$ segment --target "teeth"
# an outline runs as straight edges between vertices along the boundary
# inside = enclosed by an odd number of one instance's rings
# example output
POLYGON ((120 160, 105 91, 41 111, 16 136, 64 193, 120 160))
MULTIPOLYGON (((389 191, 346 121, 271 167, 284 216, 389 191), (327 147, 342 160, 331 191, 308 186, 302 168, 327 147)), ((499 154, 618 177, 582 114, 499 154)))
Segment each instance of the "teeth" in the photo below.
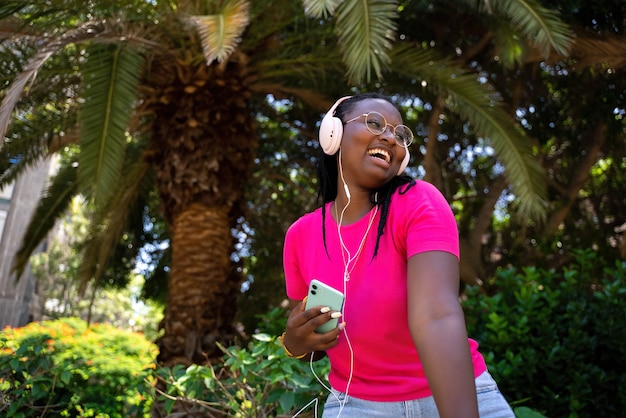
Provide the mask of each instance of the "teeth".
POLYGON ((368 150, 368 155, 381 159, 388 163, 391 161, 391 156, 389 152, 383 149, 370 149, 372 150, 368 150))

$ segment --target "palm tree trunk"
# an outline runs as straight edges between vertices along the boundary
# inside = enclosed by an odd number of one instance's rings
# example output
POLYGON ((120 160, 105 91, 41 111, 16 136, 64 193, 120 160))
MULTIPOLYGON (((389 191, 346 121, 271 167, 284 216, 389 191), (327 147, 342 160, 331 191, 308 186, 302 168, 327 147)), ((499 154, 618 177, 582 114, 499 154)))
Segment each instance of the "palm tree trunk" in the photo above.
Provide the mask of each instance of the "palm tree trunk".
POLYGON ((233 335, 232 323, 234 311, 232 295, 236 295, 239 284, 230 273, 231 266, 230 255, 232 244, 232 237, 229 227, 229 208, 210 207, 195 203, 190 205, 175 218, 172 227, 172 258, 170 276, 168 301, 163 324, 166 333, 156 341, 160 352, 158 360, 162 365, 169 366, 176 364, 188 365, 193 363, 202 364, 222 356, 215 344, 216 340, 224 340, 233 335))

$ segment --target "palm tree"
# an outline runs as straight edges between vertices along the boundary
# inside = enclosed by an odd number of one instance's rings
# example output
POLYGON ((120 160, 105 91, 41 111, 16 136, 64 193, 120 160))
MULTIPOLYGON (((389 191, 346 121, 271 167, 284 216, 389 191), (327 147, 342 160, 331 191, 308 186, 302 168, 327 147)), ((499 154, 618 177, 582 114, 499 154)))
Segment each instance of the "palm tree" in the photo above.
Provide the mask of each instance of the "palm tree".
MULTIPOLYGON (((7 184, 34 162, 56 152, 70 152, 73 164, 63 166, 40 203, 15 265, 18 272, 75 195, 81 193, 93 204, 91 239, 85 247, 82 278, 99 283, 121 239, 142 233, 141 214, 150 193, 156 187, 171 239, 167 309, 159 344, 159 361, 165 365, 203 362, 219 355, 215 342, 228 340, 233 334, 232 321, 241 278, 232 265, 233 239, 231 231, 243 213, 242 196, 258 143, 254 121, 268 94, 323 112, 350 85, 355 90, 371 87, 385 78, 392 89, 406 88, 398 99, 414 96, 422 84, 439 94, 444 105, 466 116, 476 131, 491 139, 528 214, 541 210, 541 174, 522 137, 500 105, 501 98, 459 64, 421 43, 411 29, 420 23, 420 6, 412 2, 281 0, 250 2, 244 0, 200 1, 103 0, 92 4, 77 0, 50 0, 35 5, 25 0, 14 0, 0 4, 0 27, 4 99, 0 108, 1 184, 7 184), (407 38, 396 40, 395 34, 405 32, 407 38)), ((567 30, 534 2, 514 2, 518 9, 491 1, 498 9, 484 11, 468 0, 467 10, 512 21, 526 39, 533 38, 542 51, 566 51, 567 30)))

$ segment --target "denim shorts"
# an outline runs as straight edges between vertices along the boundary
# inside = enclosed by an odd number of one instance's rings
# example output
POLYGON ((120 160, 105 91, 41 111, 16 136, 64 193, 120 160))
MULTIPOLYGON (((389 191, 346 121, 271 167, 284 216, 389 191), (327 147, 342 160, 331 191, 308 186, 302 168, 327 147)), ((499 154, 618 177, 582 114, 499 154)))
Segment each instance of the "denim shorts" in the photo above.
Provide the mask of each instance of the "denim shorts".
MULTIPOLYGON (((325 402, 322 418, 397 418, 438 418, 439 416, 433 396, 416 400, 392 402, 380 402, 363 400, 348 396, 341 392, 333 390, 325 402)), ((495 381, 489 373, 486 371, 475 379, 480 418, 515 418, 513 411, 499 390, 495 381)))

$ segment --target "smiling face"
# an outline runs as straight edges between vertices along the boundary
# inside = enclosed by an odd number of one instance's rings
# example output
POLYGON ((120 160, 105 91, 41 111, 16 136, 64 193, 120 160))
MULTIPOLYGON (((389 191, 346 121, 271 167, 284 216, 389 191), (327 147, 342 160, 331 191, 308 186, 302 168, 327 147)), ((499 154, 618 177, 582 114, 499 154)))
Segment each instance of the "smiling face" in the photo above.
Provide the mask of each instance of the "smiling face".
POLYGON ((361 187, 365 189, 375 189, 380 187, 396 176, 407 151, 404 147, 398 144, 394 132, 394 127, 403 123, 400 113, 393 104, 383 99, 369 98, 357 102, 341 117, 345 122, 341 144, 341 158, 344 177, 351 186, 361 187), (382 128, 385 120, 390 125, 380 134, 374 134, 367 128, 365 115, 371 112, 377 112, 385 118, 381 120, 368 118, 369 123, 380 123, 382 128))

